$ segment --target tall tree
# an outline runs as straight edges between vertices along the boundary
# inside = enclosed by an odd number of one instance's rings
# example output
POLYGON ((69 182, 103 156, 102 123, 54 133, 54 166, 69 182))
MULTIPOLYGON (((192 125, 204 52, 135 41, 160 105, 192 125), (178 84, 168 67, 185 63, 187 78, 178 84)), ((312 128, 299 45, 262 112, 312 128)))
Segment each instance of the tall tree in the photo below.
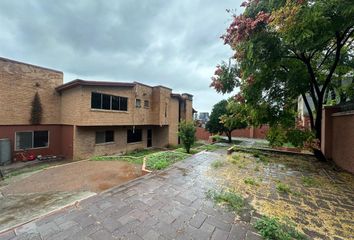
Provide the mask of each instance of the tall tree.
POLYGON ((236 86, 240 85, 240 92, 238 98, 242 98, 246 104, 263 113, 264 114, 255 114, 260 122, 276 123, 280 120, 288 122, 294 115, 294 101, 300 94, 304 99, 305 105, 308 110, 312 129, 316 132, 316 138, 321 139, 321 130, 322 108, 325 101, 325 96, 330 86, 335 86, 334 79, 339 76, 353 72, 354 1, 349 0, 249 0, 241 4, 245 9, 244 13, 237 15, 233 15, 233 20, 226 32, 222 37, 225 44, 229 45, 235 52, 234 57, 238 64, 233 66, 238 74, 230 83, 230 77, 225 81, 225 71, 216 71, 211 84, 218 92, 232 92, 236 86), (305 94, 309 94, 314 104, 314 110, 310 106, 305 94))
POLYGON ((213 134, 221 134, 225 132, 227 130, 220 121, 220 117, 228 112, 226 108, 228 103, 227 100, 222 100, 214 105, 208 121, 205 126, 208 131, 213 134))
POLYGON ((211 113, 209 121, 206 125, 206 129, 211 133, 216 134, 225 134, 228 138, 228 142, 231 142, 232 138, 232 132, 233 130, 247 127, 247 124, 244 112, 244 110, 241 110, 241 105, 237 104, 231 100, 228 102, 227 100, 223 100, 214 105, 211 113))

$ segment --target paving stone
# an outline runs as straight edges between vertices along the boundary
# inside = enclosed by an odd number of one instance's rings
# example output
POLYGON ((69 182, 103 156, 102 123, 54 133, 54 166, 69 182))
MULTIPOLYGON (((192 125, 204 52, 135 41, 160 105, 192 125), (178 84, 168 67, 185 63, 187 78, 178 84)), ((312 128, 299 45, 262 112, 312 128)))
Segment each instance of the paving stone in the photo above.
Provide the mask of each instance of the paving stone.
POLYGON ((263 239, 260 235, 255 233, 251 231, 249 231, 246 233, 246 237, 245 240, 261 240, 263 239))
POLYGON ((231 224, 229 224, 222 222, 220 218, 217 218, 213 216, 208 216, 206 220, 206 222, 207 222, 212 225, 220 229, 220 230, 229 231, 231 230, 231 224))
POLYGON ((92 239, 95 240, 104 240, 102 239, 107 240, 114 239, 112 235, 113 234, 108 231, 104 229, 103 229, 101 230, 100 230, 88 236, 92 239))
POLYGON ((191 219, 189 223, 194 227, 199 228, 200 228, 203 223, 207 217, 207 215, 201 212, 197 212, 197 214, 191 219))
POLYGON ((248 231, 247 227, 242 224, 233 224, 230 233, 228 237, 228 240, 236 240, 245 239, 247 231, 248 231))
POLYGON ((229 232, 221 230, 217 228, 216 228, 213 234, 211 239, 214 240, 227 240, 229 235, 229 232))
POLYGON ((142 236, 144 240, 155 240, 159 238, 160 234, 155 231, 151 229, 148 232, 142 236))

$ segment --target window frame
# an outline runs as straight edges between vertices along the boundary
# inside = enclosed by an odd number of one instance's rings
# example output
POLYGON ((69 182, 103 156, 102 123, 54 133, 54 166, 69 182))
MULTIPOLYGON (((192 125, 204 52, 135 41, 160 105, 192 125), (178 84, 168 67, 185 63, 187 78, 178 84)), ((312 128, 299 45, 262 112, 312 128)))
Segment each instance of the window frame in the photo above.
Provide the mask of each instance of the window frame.
POLYGON ((150 108, 150 101, 148 100, 144 100, 144 108, 150 108))
POLYGON ((115 131, 113 130, 105 130, 101 131, 95 131, 95 145, 108 144, 116 143, 115 142, 115 131), (98 144, 97 139, 97 133, 104 133, 104 139, 105 141, 103 142, 99 142, 98 144), (113 141, 106 141, 107 139, 107 132, 112 132, 113 134, 113 141))
POLYGON ((119 96, 115 95, 108 94, 92 91, 91 94, 91 110, 106 111, 114 111, 127 112, 128 110, 128 97, 119 96), (93 95, 95 94, 99 94, 100 96, 100 106, 99 108, 93 107, 93 95), (103 99, 109 97, 109 108, 104 108, 103 99), (118 102, 118 109, 113 109, 113 98, 116 98, 118 102), (125 103, 126 101, 126 105, 121 103, 125 103))
POLYGON ((141 108, 142 106, 141 101, 142 103, 142 100, 137 98, 136 100, 135 98, 135 107, 137 108, 141 108))
POLYGON ((49 130, 26 130, 24 131, 15 131, 14 151, 21 151, 29 149, 40 149, 49 148, 50 144, 50 132, 49 130), (32 135, 31 142, 31 146, 30 148, 26 148, 22 149, 21 148, 17 148, 17 134, 20 133, 28 133, 29 131, 32 135), (47 146, 39 147, 34 147, 34 132, 43 132, 46 131, 48 134, 48 141, 47 146))

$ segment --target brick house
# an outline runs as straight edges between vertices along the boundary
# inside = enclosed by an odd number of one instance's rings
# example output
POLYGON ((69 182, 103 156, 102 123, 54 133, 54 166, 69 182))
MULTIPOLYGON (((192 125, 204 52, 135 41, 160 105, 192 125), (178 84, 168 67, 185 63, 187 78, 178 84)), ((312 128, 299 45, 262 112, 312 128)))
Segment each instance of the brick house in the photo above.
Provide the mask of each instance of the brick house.
POLYGON ((179 140, 177 135, 178 123, 182 120, 192 121, 192 104, 193 96, 189 94, 174 94, 170 88, 162 86, 150 86, 136 82, 129 83, 76 80, 63 84, 63 76, 62 72, 4 58, 0 58, 0 139, 5 138, 10 139, 14 154, 22 149, 29 149, 36 154, 47 155, 63 155, 68 158, 81 159, 96 155, 112 154, 150 147, 161 147, 178 144, 179 140), (42 119, 39 125, 30 124, 32 102, 36 93, 40 96, 42 108, 42 119))

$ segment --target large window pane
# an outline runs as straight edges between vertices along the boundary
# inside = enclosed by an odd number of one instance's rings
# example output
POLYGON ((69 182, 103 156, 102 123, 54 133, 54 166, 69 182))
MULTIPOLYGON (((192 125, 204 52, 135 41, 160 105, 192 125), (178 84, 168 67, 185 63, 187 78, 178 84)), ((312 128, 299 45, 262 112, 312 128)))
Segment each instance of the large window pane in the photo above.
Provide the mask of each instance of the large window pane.
POLYGON ((140 142, 142 141, 142 129, 135 129, 135 131, 131 130, 133 129, 128 129, 127 132, 127 143, 140 142))
POLYGON ((16 150, 20 150, 25 149, 32 148, 32 132, 17 132, 16 135, 16 150))
POLYGON ((33 147, 35 148, 44 147, 48 147, 49 140, 48 131, 34 131, 33 142, 33 147))
POLYGON ((119 97, 117 96, 112 96, 112 110, 120 110, 119 105, 119 97))
POLYGON ((111 108, 111 103, 110 105, 111 97, 112 96, 103 94, 102 97, 102 109, 110 110, 111 108))
POLYGON ((91 108, 97 109, 101 109, 102 108, 101 103, 101 94, 99 93, 92 92, 91 101, 91 108))
POLYGON ((105 132, 103 131, 99 132, 96 132, 96 141, 95 139, 96 144, 103 143, 105 142, 105 132))
POLYGON ((106 134, 105 137, 105 141, 108 142, 114 142, 114 131, 106 131, 105 134, 106 134))
POLYGON ((120 110, 123 111, 127 111, 128 105, 128 98, 122 97, 120 97, 120 110))

